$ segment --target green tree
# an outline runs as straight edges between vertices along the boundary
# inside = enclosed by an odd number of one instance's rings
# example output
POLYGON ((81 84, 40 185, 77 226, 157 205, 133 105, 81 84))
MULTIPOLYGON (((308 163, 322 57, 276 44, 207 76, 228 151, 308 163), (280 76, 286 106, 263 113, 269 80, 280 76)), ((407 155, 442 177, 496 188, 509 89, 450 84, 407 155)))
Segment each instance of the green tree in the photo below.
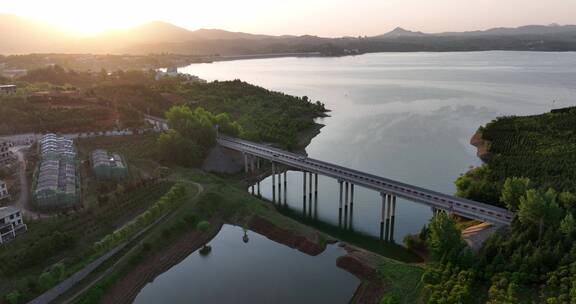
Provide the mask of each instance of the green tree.
POLYGON ((166 114, 170 128, 174 129, 184 137, 192 140, 206 150, 215 143, 215 132, 212 121, 212 114, 201 107, 197 108, 193 111, 187 106, 173 106, 166 114))
POLYGON ((576 229, 576 222, 573 216, 569 211, 567 214, 561 222, 560 225, 560 229, 567 237, 571 237, 576 229))
POLYGON ((520 204, 518 214, 518 218, 523 225, 533 224, 538 226, 538 241, 540 241, 543 233, 544 225, 553 221, 561 214, 561 210, 556 201, 556 192, 552 189, 550 189, 544 193, 534 189, 529 189, 524 196, 520 198, 520 204))
POLYGON ((499 200, 498 194, 499 192, 494 182, 491 181, 491 176, 492 172, 486 164, 469 171, 456 179, 455 183, 457 190, 456 194, 460 197, 493 204, 497 204, 499 200))
POLYGON ((507 208, 512 211, 516 211, 520 203, 520 199, 526 192, 529 188, 530 183, 530 179, 524 178, 512 177, 505 180, 503 188, 501 194, 500 200, 505 203, 507 208))
POLYGON ((175 130, 170 129, 162 133, 157 140, 157 144, 159 156, 162 161, 182 166, 188 166, 197 165, 201 160, 202 156, 202 152, 199 146, 190 139, 186 138, 175 130))
POLYGON ((429 226, 429 231, 427 241, 428 248, 433 258, 438 259, 451 259, 457 255, 465 245, 465 244, 461 237, 461 232, 457 229, 455 221, 446 213, 440 212, 435 215, 431 220, 429 226))
POLYGON ((564 208, 569 210, 574 208, 575 206, 576 208, 576 195, 570 192, 565 191, 558 194, 558 201, 564 208))

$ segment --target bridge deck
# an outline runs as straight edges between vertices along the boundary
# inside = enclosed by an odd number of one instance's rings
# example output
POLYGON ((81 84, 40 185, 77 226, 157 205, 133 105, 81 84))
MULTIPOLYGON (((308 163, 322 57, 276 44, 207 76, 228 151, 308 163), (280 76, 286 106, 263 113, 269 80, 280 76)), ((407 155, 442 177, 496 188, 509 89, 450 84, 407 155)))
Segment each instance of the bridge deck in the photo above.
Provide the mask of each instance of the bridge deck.
POLYGON ((240 139, 220 136, 217 141, 221 146, 253 155, 302 170, 332 177, 336 179, 348 182, 381 192, 391 194, 428 205, 435 208, 455 213, 464 217, 483 221, 495 224, 501 224, 510 225, 515 214, 505 209, 486 204, 449 195, 408 184, 347 168, 267 146, 240 139))

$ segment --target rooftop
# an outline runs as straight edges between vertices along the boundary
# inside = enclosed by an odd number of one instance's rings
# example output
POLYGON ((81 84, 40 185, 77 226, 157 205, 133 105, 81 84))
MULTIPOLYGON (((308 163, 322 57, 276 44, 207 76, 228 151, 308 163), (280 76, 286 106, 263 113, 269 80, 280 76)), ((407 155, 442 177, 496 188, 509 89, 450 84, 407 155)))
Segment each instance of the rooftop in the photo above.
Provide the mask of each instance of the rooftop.
POLYGON ((4 207, 0 207, 0 218, 4 218, 13 214, 20 212, 20 209, 11 206, 8 206, 4 207))

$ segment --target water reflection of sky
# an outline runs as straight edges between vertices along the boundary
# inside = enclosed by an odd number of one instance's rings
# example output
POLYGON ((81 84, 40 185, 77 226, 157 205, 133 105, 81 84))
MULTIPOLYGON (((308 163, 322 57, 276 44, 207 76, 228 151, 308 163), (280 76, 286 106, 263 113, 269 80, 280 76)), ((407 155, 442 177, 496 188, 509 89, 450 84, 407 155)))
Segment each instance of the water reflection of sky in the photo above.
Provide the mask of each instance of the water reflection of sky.
POLYGON ((313 257, 272 241, 256 233, 248 231, 249 243, 242 242, 243 232, 240 227, 225 225, 215 239, 211 241, 212 251, 204 257, 197 252, 193 253, 180 263, 145 286, 134 302, 138 304, 157 303, 183 304, 188 303, 335 303, 347 303, 352 296, 359 282, 354 276, 336 266, 336 258, 344 254, 344 250, 334 245, 328 247, 326 251, 318 256, 313 257))
MULTIPOLYGON (((469 145, 469 139, 477 128, 500 115, 509 114, 520 115, 541 113, 556 107, 576 105, 576 53, 490 52, 471 52, 467 53, 385 53, 335 58, 285 58, 237 61, 192 65, 182 70, 210 80, 241 79, 267 88, 323 101, 331 111, 331 117, 320 120, 325 126, 307 149, 308 154, 312 157, 448 193, 454 194, 453 181, 470 166, 479 164, 474 148, 469 145)), ((357 209, 354 214, 359 230, 374 234, 378 234, 379 196, 371 191, 360 190, 356 192, 357 209)), ((430 216, 429 208, 400 200, 397 212, 396 239, 401 239, 405 234, 418 231, 430 216)), ((333 223, 337 221, 337 183, 329 179, 321 179, 319 212, 322 219, 333 223)), ((301 174, 294 173, 289 176, 289 201, 294 208, 301 208, 301 174)), ((265 196, 269 197, 269 180, 263 186, 265 196)))

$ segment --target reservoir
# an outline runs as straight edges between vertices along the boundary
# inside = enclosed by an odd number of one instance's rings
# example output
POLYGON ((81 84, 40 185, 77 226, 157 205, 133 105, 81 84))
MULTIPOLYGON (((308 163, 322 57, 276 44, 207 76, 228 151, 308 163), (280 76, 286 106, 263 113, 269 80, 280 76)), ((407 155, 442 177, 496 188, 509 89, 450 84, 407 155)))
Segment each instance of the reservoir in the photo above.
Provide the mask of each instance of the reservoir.
MULTIPOLYGON (((330 117, 316 120, 325 126, 306 149, 309 156, 318 159, 449 194, 455 194, 454 180, 473 166, 481 165, 469 140, 478 127, 501 115, 522 115, 542 113, 552 109, 576 104, 576 52, 495 52, 442 53, 381 53, 331 58, 280 58, 216 62, 208 64, 194 64, 179 70, 210 81, 240 79, 265 88, 324 102, 330 111, 330 117)), ((381 200, 377 192, 355 187, 352 229, 374 236, 379 236, 381 200)), ((393 239, 400 243, 406 234, 419 232, 433 214, 429 207, 398 198, 393 239)), ((319 177, 317 218, 325 222, 338 225, 338 183, 335 179, 319 177)), ((302 172, 288 172, 288 205, 296 211, 302 211, 302 172)), ((271 199, 271 178, 261 182, 262 195, 271 199)))

